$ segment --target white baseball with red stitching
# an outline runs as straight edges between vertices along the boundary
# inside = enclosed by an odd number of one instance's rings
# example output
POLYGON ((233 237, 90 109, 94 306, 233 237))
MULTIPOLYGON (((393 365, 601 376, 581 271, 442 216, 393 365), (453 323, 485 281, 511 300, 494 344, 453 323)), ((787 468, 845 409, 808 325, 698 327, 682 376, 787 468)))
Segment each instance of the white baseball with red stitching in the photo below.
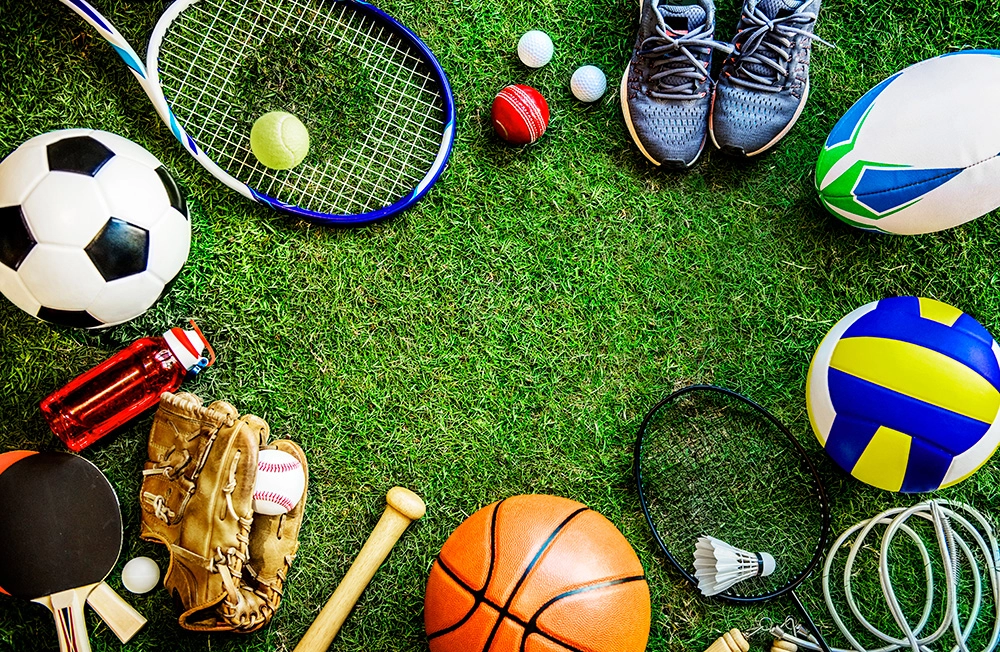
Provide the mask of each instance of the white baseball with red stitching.
POLYGON ((305 474, 300 462, 293 456, 283 451, 265 449, 260 451, 258 459, 258 467, 253 495, 253 506, 256 513, 267 515, 280 515, 292 510, 302 497, 305 486, 305 474))

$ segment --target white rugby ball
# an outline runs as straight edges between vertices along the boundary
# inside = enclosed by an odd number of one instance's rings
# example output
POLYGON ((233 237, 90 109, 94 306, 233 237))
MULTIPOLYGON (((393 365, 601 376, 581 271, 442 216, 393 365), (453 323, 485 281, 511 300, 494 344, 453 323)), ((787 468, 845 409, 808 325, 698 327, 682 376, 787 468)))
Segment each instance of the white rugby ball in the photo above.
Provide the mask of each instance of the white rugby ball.
POLYGON ((877 85, 853 105, 832 130, 818 159, 815 182, 823 205, 841 220, 863 229, 899 234, 929 233, 960 225, 1000 207, 1000 50, 969 50, 936 57, 910 66, 877 85))

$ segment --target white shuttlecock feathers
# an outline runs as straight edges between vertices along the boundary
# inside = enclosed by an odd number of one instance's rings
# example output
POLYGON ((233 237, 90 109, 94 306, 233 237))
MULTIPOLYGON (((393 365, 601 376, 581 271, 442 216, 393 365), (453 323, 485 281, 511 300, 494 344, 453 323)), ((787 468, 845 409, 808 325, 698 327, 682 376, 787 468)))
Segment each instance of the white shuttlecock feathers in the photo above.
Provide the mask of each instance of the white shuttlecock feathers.
POLYGON ((771 575, 775 568, 775 561, 772 555, 764 552, 752 553, 734 547, 727 543, 709 536, 703 536, 698 539, 694 555, 695 576, 698 581, 698 588, 705 596, 712 596, 721 593, 735 584, 751 577, 771 575))

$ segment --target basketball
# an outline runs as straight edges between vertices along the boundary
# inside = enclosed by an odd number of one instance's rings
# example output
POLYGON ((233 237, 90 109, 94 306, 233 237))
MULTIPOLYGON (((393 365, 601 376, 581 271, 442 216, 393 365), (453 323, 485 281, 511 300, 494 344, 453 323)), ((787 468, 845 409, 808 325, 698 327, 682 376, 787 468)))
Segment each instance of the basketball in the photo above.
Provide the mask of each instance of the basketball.
POLYGON ((932 491, 953 485, 975 473, 992 455, 1000 442, 1000 348, 986 329, 972 317, 958 309, 934 300, 909 296, 888 298, 864 305, 841 319, 823 339, 811 363, 806 392, 809 417, 818 439, 836 463, 857 479, 880 488, 907 493, 932 491))
POLYGON ((642 652, 646 647, 650 624, 650 594, 642 566, 628 541, 606 517, 573 500, 547 495, 521 495, 494 503, 474 513, 455 530, 445 543, 431 570, 425 597, 425 624, 432 652, 554 652, 581 650, 592 652, 642 652))

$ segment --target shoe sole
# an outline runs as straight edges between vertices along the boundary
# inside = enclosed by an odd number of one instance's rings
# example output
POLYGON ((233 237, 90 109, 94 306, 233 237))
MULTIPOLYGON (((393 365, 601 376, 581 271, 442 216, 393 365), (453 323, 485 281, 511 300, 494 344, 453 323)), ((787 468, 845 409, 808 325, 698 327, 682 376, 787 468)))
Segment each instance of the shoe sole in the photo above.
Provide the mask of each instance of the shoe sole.
POLYGON ((652 163, 657 166, 662 166, 673 169, 685 169, 694 165, 698 160, 704 148, 704 140, 700 151, 691 162, 686 164, 676 161, 670 161, 666 163, 658 161, 645 149, 635 131, 628 106, 627 95, 627 82, 630 71, 630 64, 628 64, 622 77, 620 85, 620 102, 623 115, 626 125, 634 142, 642 154, 652 163))
POLYGON ((737 147, 729 146, 724 147, 719 145, 714 133, 714 107, 715 97, 713 94, 713 100, 710 111, 708 132, 714 146, 727 154, 741 156, 749 158, 760 154, 768 150, 778 143, 793 127, 799 118, 805 106, 808 99, 810 87, 810 82, 807 80, 803 96, 794 113, 790 122, 769 142, 763 147, 752 152, 748 153, 737 147))

